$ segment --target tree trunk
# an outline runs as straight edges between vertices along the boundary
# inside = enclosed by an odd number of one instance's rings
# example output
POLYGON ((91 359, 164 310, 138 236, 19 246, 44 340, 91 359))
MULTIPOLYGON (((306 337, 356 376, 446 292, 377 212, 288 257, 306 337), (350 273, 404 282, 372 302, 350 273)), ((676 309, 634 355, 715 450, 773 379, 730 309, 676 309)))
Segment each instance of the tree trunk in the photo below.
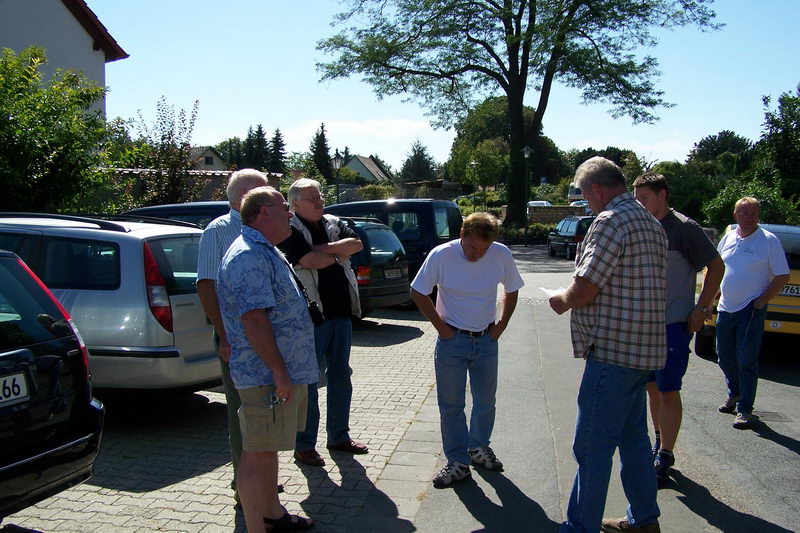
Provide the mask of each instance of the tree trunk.
POLYGON ((525 215, 526 208, 525 203, 525 159, 523 153, 523 148, 526 142, 523 118, 523 102, 524 86, 522 91, 511 90, 508 95, 509 119, 511 133, 510 146, 510 154, 511 174, 509 178, 507 195, 508 199, 508 207, 505 220, 505 227, 520 226, 526 222, 525 215))

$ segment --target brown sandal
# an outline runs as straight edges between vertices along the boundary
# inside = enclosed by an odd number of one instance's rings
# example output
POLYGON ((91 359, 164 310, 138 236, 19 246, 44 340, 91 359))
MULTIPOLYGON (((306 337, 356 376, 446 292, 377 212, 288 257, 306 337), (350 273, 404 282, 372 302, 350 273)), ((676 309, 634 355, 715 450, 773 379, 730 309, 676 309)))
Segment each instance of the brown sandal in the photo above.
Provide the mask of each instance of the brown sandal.
POLYGON ((306 530, 312 528, 315 524, 312 519, 290 514, 287 510, 281 518, 276 519, 264 518, 265 525, 270 526, 270 533, 274 533, 306 530))

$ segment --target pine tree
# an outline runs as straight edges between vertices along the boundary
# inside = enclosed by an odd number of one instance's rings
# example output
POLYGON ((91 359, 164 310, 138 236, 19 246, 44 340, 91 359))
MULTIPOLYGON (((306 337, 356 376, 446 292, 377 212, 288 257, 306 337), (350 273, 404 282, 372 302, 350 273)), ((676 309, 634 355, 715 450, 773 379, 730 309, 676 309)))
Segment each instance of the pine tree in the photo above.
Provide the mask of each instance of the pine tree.
POLYGON ((432 157, 428 153, 427 149, 419 140, 415 140, 412 144, 412 149, 402 167, 400 174, 400 180, 403 182, 408 182, 432 180, 436 179, 436 164, 432 157))
POLYGON ((260 170, 266 170, 269 152, 269 144, 264 130, 261 124, 258 124, 253 136, 253 157, 252 168, 260 170))
POLYGON ((324 123, 322 123, 319 130, 315 133, 310 146, 310 151, 313 162, 320 174, 324 179, 326 183, 333 183, 333 173, 331 157, 329 151, 329 147, 325 131, 324 123))
POLYGON ((248 127, 248 131, 242 149, 242 168, 255 168, 255 133, 251 127, 248 127))
POLYGON ((237 137, 232 137, 216 145, 215 148, 227 163, 229 168, 234 169, 241 168, 242 162, 242 140, 237 137))
POLYGON ((267 161, 267 170, 274 173, 287 174, 285 142, 282 134, 279 129, 276 129, 271 140, 269 153, 267 161))

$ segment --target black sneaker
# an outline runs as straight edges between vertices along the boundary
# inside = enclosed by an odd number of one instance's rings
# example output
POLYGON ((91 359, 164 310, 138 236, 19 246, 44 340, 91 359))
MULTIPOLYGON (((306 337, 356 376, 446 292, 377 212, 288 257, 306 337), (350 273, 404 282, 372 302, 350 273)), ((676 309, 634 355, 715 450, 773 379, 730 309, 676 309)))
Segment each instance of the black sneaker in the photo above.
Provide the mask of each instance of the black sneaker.
POLYGON ((738 397, 728 396, 724 402, 718 407, 718 411, 722 413, 732 414, 735 412, 737 401, 738 403, 738 397))
POLYGON ((462 481, 471 478, 471 473, 468 465, 456 461, 450 462, 444 467, 440 471, 433 479, 433 485, 437 488, 443 488, 451 486, 454 483, 462 481))
POLYGON ((670 469, 674 464, 674 457, 673 453, 662 450, 656 456, 654 463, 657 479, 659 483, 663 483, 669 480, 670 469))

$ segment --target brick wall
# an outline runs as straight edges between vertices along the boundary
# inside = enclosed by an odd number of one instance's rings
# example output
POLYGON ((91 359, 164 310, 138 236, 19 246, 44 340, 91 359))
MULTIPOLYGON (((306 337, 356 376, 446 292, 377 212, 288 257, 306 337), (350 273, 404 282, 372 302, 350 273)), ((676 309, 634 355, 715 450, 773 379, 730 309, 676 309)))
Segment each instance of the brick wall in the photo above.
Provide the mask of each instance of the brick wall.
POLYGON ((529 223, 534 223, 555 224, 565 217, 573 215, 585 215, 585 208, 577 206, 536 206, 534 207, 528 207, 528 217, 529 223))

